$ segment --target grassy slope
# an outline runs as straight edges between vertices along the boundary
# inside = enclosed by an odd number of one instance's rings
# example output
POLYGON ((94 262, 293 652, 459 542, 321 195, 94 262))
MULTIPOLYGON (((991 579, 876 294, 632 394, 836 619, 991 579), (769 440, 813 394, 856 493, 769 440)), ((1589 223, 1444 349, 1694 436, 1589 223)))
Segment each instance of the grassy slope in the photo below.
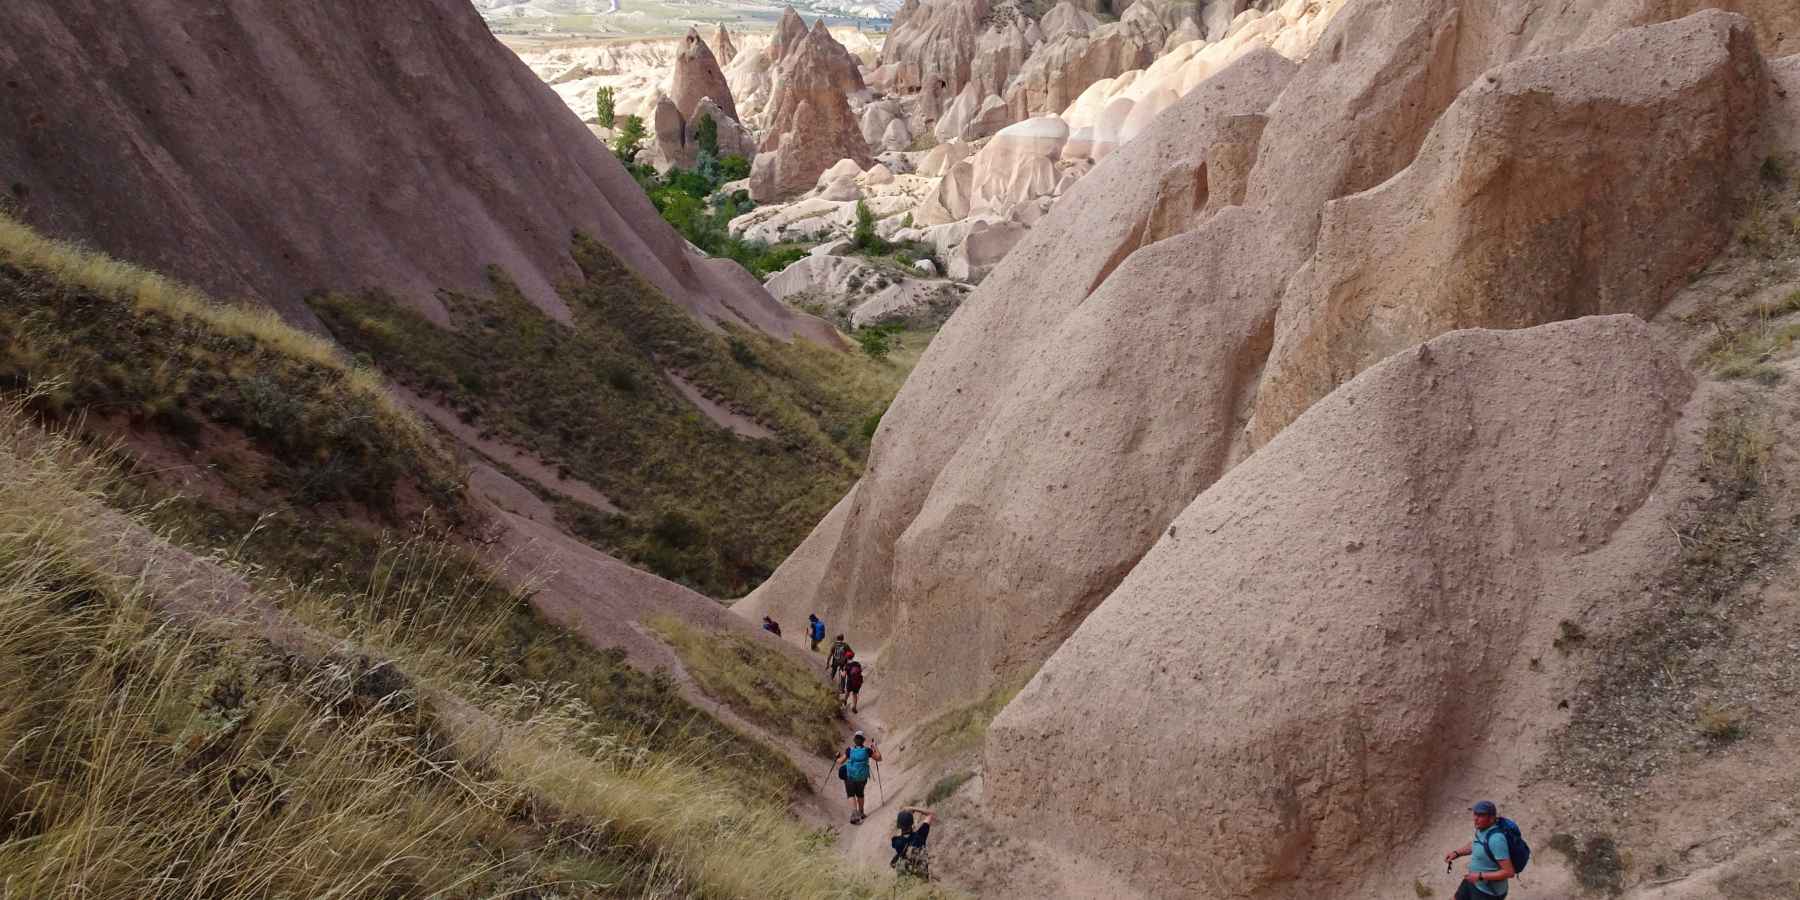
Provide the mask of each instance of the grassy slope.
POLYGON ((607 551, 717 597, 736 596, 760 583, 859 476, 873 421, 897 390, 908 358, 879 362, 799 341, 783 342, 746 330, 713 333, 670 303, 596 242, 577 238, 575 250, 586 279, 563 292, 576 318, 572 328, 553 321, 523 300, 498 272, 493 298, 454 296, 449 304, 458 331, 443 330, 393 302, 337 295, 314 297, 313 307, 346 347, 369 358, 394 378, 456 410, 465 420, 530 451, 598 489, 625 511, 619 516, 561 503, 566 526, 607 551), (664 371, 678 372, 710 398, 774 431, 772 439, 744 439, 706 419, 664 379, 664 371))
POLYGON ((550 627, 459 548, 427 537, 385 537, 380 528, 418 519, 423 499, 461 509, 459 471, 426 429, 387 400, 376 376, 348 367, 331 347, 256 314, 221 307, 154 276, 58 245, 0 218, 0 323, 7 376, 16 384, 54 384, 0 417, 0 748, 0 881, 28 896, 58 896, 76 881, 92 896, 488 896, 550 884, 560 896, 873 896, 881 883, 841 868, 823 838, 786 817, 786 798, 802 777, 781 757, 686 705, 664 676, 640 673, 550 627), (241 570, 270 602, 343 642, 343 657, 305 661, 254 638, 195 634, 157 614, 145 584, 106 574, 84 505, 106 499, 136 517, 241 570), (203 456, 229 447, 206 498, 170 497, 146 472, 120 478, 70 441, 46 441, 30 422, 59 421, 92 447, 96 405, 108 410, 97 434, 187 435, 203 456), (517 728, 496 756, 475 766, 455 758, 437 701, 468 703, 517 728), (353 474, 336 493, 308 495, 321 459, 357 453, 382 479, 353 474), (257 419, 255 381, 282 385, 290 418, 257 419), (399 660, 405 678, 381 676, 380 655, 399 660))
POLYGON ((823 756, 833 756, 839 750, 841 707, 833 691, 824 683, 819 672, 800 665, 778 649, 750 636, 707 631, 670 616, 653 618, 647 624, 674 647, 685 668, 704 691, 750 721, 798 740, 808 751, 823 756))

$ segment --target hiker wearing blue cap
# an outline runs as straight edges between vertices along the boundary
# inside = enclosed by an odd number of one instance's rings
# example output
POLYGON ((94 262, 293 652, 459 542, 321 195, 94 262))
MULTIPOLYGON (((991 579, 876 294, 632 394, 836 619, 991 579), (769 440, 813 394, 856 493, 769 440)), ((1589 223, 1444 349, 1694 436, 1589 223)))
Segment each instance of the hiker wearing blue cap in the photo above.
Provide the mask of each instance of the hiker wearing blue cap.
POLYGON ((1482 800, 1471 806, 1475 836, 1471 843, 1448 852, 1445 857, 1447 868, 1456 859, 1463 856, 1471 857, 1468 869, 1455 895, 1455 900, 1483 900, 1507 895, 1510 879, 1514 878, 1529 858, 1530 851, 1516 825, 1509 820, 1499 817, 1496 805, 1490 801, 1482 800))

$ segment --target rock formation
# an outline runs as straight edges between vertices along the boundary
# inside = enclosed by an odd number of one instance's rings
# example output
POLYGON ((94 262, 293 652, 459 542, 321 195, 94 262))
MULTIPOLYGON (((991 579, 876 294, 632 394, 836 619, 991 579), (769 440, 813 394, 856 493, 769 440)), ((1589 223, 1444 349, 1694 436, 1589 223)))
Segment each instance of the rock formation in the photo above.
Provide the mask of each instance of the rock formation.
POLYGON ((846 97, 844 66, 849 56, 822 25, 809 31, 781 62, 770 109, 768 130, 753 167, 750 183, 751 196, 759 202, 811 189, 820 173, 839 159, 852 159, 863 170, 875 164, 846 97))
POLYGON ((1632 32, 1669 14, 1628 0, 1480 5, 1479 15, 1451 0, 1366 0, 1343 7, 1296 75, 1274 50, 1257 45, 1191 91, 1068 191, 945 327, 884 418, 864 479, 742 610, 822 611, 864 645, 885 645, 886 715, 904 718, 967 702, 1047 657, 1122 580, 1182 508, 1328 388, 1395 350, 1459 326, 1524 326, 1590 312, 1650 311, 1724 239, 1725 185, 1748 183, 1754 157, 1743 152, 1761 117, 1764 70, 1745 19, 1713 11, 1632 32), (1598 164, 1668 175, 1638 189, 1585 170, 1598 164), (1640 241, 1669 243, 1661 222, 1696 244, 1651 265, 1640 241), (1509 255, 1546 264, 1509 283, 1509 255), (1409 299, 1390 312, 1370 304, 1376 290, 1409 299), (1540 126, 1549 152, 1573 155, 1561 163, 1529 149, 1540 126), (1564 136, 1586 115, 1593 143, 1564 136), (1570 197, 1537 194, 1530 171, 1570 197), (1626 75, 1668 66, 1668 80, 1626 75), (1658 114, 1675 117, 1684 133, 1670 135, 1658 114), (933 652, 952 640, 962 653, 933 652))
POLYGON ((670 94, 676 108, 684 119, 693 119, 697 107, 702 99, 709 98, 728 116, 735 121, 738 117, 729 86, 712 52, 695 29, 690 28, 682 42, 682 48, 675 60, 670 94))
POLYGON ((497 41, 465 0, 419 0, 366 7, 343 2, 301 4, 144 2, 109 9, 19 0, 0 6, 0 29, 12 43, 40 47, 28 57, 0 52, 0 170, 22 218, 55 236, 79 239, 108 253, 191 281, 221 297, 255 297, 297 323, 315 324, 301 297, 314 290, 380 290, 443 321, 438 291, 487 292, 487 265, 499 266, 529 299, 555 317, 570 315, 553 285, 579 274, 568 247, 571 232, 593 235, 675 302, 706 318, 743 323, 782 335, 804 332, 832 341, 829 331, 777 304, 730 262, 694 257, 619 164, 544 83, 497 41))
POLYGON ((712 44, 716 48, 715 53, 720 67, 729 66, 738 53, 737 48, 725 26, 722 22, 717 24, 712 44))
MULTIPOLYGON (((1158 895, 1250 897, 1280 883, 1286 896, 1342 886, 1368 872, 1344 873, 1331 861, 1356 858, 1379 870, 1389 849, 1412 839, 1437 786, 1489 727, 1512 673, 1525 671, 1518 647, 1548 645, 1556 617, 1539 613, 1585 591, 1602 596, 1634 586, 1635 572, 1591 560, 1646 501, 1670 448, 1692 378, 1636 317, 1613 315, 1512 332, 1468 331, 1449 334, 1378 364, 1326 399, 1188 506, 1129 575, 993 724, 989 749, 989 796, 1037 830, 1111 860, 1158 895), (1213 854, 1169 854, 1162 845, 1170 834, 1206 843, 1213 854)), ((1226 303, 1216 313, 1228 319, 1249 314, 1226 303)))

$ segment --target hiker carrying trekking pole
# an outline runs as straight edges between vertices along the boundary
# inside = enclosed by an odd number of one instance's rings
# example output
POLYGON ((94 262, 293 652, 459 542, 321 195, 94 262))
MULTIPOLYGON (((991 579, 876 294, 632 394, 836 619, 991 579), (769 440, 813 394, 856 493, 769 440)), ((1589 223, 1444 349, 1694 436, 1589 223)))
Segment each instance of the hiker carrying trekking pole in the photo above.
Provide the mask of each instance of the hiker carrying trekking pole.
POLYGON ((1483 799, 1470 808, 1475 829, 1474 839, 1468 844, 1447 852, 1445 858, 1447 868, 1459 857, 1470 856, 1468 870, 1454 895, 1456 900, 1486 900, 1507 895, 1510 880, 1525 868, 1531 852, 1516 824, 1509 819, 1499 818, 1495 803, 1483 799))
POLYGON ((865 819, 864 798, 870 775, 870 762, 882 760, 878 747, 868 743, 863 732, 859 730, 854 733, 852 746, 839 753, 835 761, 839 776, 845 783, 846 796, 852 805, 851 824, 859 824, 865 819))
POLYGON ((843 634, 838 634, 835 639, 828 654, 827 667, 828 678, 835 683, 838 674, 851 651, 849 646, 846 642, 843 634))
POLYGON ((819 652, 819 645, 825 634, 825 624, 814 614, 809 614, 809 622, 808 635, 812 652, 819 652))

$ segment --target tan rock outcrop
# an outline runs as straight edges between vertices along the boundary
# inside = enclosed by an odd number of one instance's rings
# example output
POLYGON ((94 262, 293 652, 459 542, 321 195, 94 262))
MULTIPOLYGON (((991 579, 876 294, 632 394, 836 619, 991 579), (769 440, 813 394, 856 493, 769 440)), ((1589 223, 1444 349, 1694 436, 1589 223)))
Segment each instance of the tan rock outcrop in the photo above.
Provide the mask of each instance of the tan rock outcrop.
POLYGON ((1007 127, 994 136, 971 160, 970 212, 990 212, 1002 216, 1008 215, 1013 207, 1028 200, 1053 193, 1058 182, 1058 173, 1054 165, 1069 134, 1068 126, 1055 116, 1043 116, 1026 120, 1007 127))
POLYGON ((1494 729, 1501 702, 1532 674, 1526 648, 1549 645, 1559 610, 1579 596, 1599 599, 1642 590, 1642 572, 1607 561, 1610 542, 1666 538, 1663 527, 1625 528, 1655 488, 1693 382, 1676 356, 1636 317, 1612 316, 1557 323, 1521 331, 1461 331, 1391 357, 1344 386, 1194 501, 992 725, 987 761, 988 796, 1026 830, 1114 861, 1154 895, 1212 897, 1395 896, 1348 889, 1365 877, 1386 875, 1388 853, 1417 836, 1444 778, 1494 729), (1206 855, 1168 852, 1164 843, 1174 835, 1215 849, 1206 855))
POLYGON ((919 94, 916 126, 934 124, 943 107, 953 99, 970 79, 970 69, 991 5, 985 0, 907 0, 895 17, 880 54, 881 66, 893 66, 890 90, 905 95, 919 94))
POLYGON ((729 33, 722 22, 716 25, 712 43, 720 67, 729 66, 737 54, 737 48, 729 33))
MULTIPOLYGON (((812 188, 820 173, 840 159, 851 159, 863 170, 875 164, 846 97, 843 67, 848 56, 823 26, 812 29, 781 62, 770 109, 768 133, 753 164, 750 185, 751 196, 761 202, 812 188)), ((851 76, 861 85, 852 65, 851 76)))
POLYGON ((1066 31, 1056 37, 1048 37, 1031 55, 1006 90, 1004 98, 1014 122, 1037 114, 1059 112, 1070 105, 1095 82, 1148 66, 1154 59, 1166 36, 1152 19, 1128 14, 1128 19, 1086 32, 1066 31))
MULTIPOLYGON (((890 409, 874 444, 870 473, 762 588, 738 605, 741 612, 818 606, 862 645, 892 644, 883 659, 888 709, 911 715, 981 696, 996 681, 1045 657, 1148 547, 1155 535, 1224 466, 1235 423, 1208 425, 1215 438, 1195 437, 1206 414, 1187 406, 1232 409, 1241 401, 1190 392, 1189 354, 1216 352, 1193 328, 1135 326, 1139 314, 1166 323, 1193 304, 1158 304, 1165 291, 1189 292, 1204 284, 1183 265, 1118 289, 1103 318, 1090 318, 1084 302, 1138 243, 1141 223, 1157 205, 1162 176, 1172 169, 1192 170, 1232 116, 1262 112, 1290 77, 1294 65, 1266 51, 1246 57, 1169 112, 1166 123, 1085 177, 1004 259, 938 337, 890 409), (946 640, 961 649, 955 655, 928 651, 946 640), (1061 394, 1082 399, 1043 401, 1061 394)), ((1281 273, 1232 263, 1241 278, 1259 274, 1277 288, 1281 273)), ((943 181, 953 184, 966 159, 943 181)), ((927 202, 914 221, 926 225, 927 202)))
POLYGON ((1729 240, 1736 202, 1761 151, 1755 142, 1766 82, 1751 32, 1742 18, 1709 11, 1669 24, 1630 30, 1601 46, 1513 63, 1479 77, 1438 121, 1410 166, 1377 188, 1326 205, 1315 255, 1291 283, 1252 429, 1255 440, 1265 442, 1314 401, 1370 364, 1432 335, 1463 327, 1516 327, 1584 315, 1623 312, 1651 315, 1729 240), (1656 80, 1641 78, 1641 66, 1654 59, 1656 80))
POLYGON ((738 116, 728 83, 715 57, 695 29, 690 28, 683 40, 682 47, 675 60, 670 93, 670 98, 684 119, 692 119, 701 99, 709 98, 735 122, 738 116))
MULTIPOLYGON (((1466 4, 1449 0, 1360 0, 1339 9, 1301 69, 1266 108, 1285 61, 1261 43, 1189 92, 1063 196, 943 330, 886 415, 863 480, 782 571, 744 602, 744 609, 829 610, 863 645, 886 643, 887 715, 904 718, 970 701, 1046 656, 1119 581, 1184 505, 1254 447, 1243 429, 1259 406, 1261 376, 1202 422, 1183 420, 1173 392, 1189 382, 1222 383, 1218 374, 1171 363, 1156 381, 1094 362, 1081 377, 1068 366, 1098 327, 1081 310, 1114 291, 1191 296, 1195 308, 1282 309, 1283 332, 1312 301, 1283 301, 1283 289, 1315 255, 1329 204, 1382 185, 1414 163, 1433 128, 1460 93, 1506 92, 1477 82, 1506 62, 1563 75, 1528 101, 1554 124, 1558 110, 1608 95, 1633 108, 1683 109, 1684 86, 1636 77, 1673 57, 1676 71, 1719 58, 1719 105, 1689 118, 1690 140, 1659 138, 1665 126, 1621 110, 1621 121, 1643 124, 1647 150, 1674 154, 1668 160, 1618 154, 1640 171, 1687 170, 1705 193, 1720 184, 1714 170, 1693 161, 1724 157, 1754 109, 1738 106, 1763 71, 1739 21, 1713 13, 1600 47, 1647 13, 1635 0, 1466 4), (1243 252, 1210 287, 1161 245, 1199 234, 1243 252), (1190 455, 1137 470, 1139 451, 1167 422, 1179 422, 1183 434, 1227 435, 1182 441, 1190 455), (1045 430, 1079 388, 1095 394, 1061 430, 1045 430), (1571 49, 1590 54, 1586 69, 1548 60, 1571 49), (1217 196, 1210 152, 1223 147, 1217 196), (1035 434, 1039 445, 1010 444, 1014 433, 1035 434), (1107 427, 1085 430, 1105 414, 1107 427)), ((1716 199, 1665 188, 1660 202, 1624 188, 1588 195, 1581 220, 1608 234, 1624 216, 1655 233, 1659 216, 1692 222, 1716 199)), ((1398 233, 1354 236, 1365 243, 1405 248, 1408 258, 1376 256, 1402 271, 1368 274, 1398 285, 1423 272, 1457 273, 1453 255, 1481 243, 1450 230, 1437 242, 1404 239, 1425 221, 1392 221, 1398 233)), ((1575 269, 1595 278, 1616 276, 1603 247, 1583 243, 1575 269)), ((1471 195, 1452 178, 1418 186, 1504 211, 1504 200, 1471 195)), ((1351 346, 1378 348, 1380 335, 1334 324, 1351 346)), ((1452 217, 1455 203, 1422 196, 1411 210, 1452 217)), ((1145 335, 1118 359, 1136 359, 1163 336, 1145 335)), ((1548 315, 1576 314, 1594 307, 1548 303, 1548 315)), ((1536 238, 1521 220, 1510 238, 1529 248, 1536 238)), ((1529 145, 1531 129, 1522 127, 1499 142, 1529 145)), ((1373 199, 1352 198, 1345 210, 1374 209, 1373 199)), ((1507 167, 1490 157, 1490 171, 1504 177, 1507 167)))

